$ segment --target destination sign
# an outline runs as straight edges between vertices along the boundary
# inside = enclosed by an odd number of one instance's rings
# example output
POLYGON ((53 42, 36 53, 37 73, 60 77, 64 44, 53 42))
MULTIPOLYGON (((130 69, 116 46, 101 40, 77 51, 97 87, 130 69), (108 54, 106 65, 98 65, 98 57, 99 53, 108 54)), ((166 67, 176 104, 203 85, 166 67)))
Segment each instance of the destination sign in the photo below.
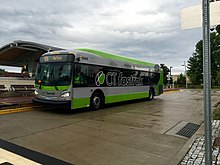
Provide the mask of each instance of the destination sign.
POLYGON ((69 62, 73 61, 73 55, 46 55, 48 56, 43 56, 40 58, 40 62, 42 63, 51 62, 64 62, 69 61, 69 62))

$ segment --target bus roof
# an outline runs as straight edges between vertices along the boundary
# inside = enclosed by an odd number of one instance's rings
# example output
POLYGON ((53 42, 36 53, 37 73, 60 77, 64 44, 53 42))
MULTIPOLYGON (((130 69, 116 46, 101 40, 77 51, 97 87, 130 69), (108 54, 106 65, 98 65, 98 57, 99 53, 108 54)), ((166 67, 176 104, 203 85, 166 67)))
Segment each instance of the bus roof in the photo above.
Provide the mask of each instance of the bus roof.
POLYGON ((79 63, 88 63, 93 64, 100 65, 100 64, 113 67, 117 67, 129 69, 134 69, 147 71, 154 72, 159 72, 160 70, 160 66, 157 64, 151 63, 122 56, 114 54, 107 53, 102 51, 84 48, 79 48, 77 49, 69 50, 65 50, 48 52, 42 55, 42 57, 49 55, 53 55, 57 56, 61 55, 70 54, 74 55, 77 60, 81 62, 79 63))
POLYGON ((118 55, 105 52, 97 50, 90 49, 84 48, 80 48, 76 49, 78 50, 94 54, 98 56, 100 56, 104 58, 115 60, 117 60, 123 62, 127 62, 135 64, 142 65, 150 67, 154 67, 155 65, 155 64, 139 60, 138 60, 131 58, 130 58, 123 56, 118 55))

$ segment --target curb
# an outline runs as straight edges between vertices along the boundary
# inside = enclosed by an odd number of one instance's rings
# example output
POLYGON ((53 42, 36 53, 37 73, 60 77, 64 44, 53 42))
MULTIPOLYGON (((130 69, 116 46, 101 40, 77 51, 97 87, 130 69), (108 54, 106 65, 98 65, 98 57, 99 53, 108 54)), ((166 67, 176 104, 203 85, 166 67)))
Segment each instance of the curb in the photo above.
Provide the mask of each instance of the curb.
POLYGON ((32 102, 25 102, 21 103, 10 103, 0 104, 0 111, 8 109, 16 108, 20 108, 29 107, 33 105, 32 102))
POLYGON ((174 156, 172 160, 167 164, 170 165, 175 165, 180 164, 183 159, 190 149, 195 140, 200 137, 204 135, 204 123, 202 123, 199 129, 194 134, 185 144, 174 156))
POLYGON ((178 88, 169 88, 162 90, 165 92, 176 91, 180 91, 182 89, 178 88))

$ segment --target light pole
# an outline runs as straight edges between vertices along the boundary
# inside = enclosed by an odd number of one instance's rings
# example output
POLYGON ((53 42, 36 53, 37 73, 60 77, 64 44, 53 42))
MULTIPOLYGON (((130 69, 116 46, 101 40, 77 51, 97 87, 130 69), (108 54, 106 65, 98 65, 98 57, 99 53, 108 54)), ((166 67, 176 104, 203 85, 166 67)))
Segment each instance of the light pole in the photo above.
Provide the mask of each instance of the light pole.
POLYGON ((174 66, 170 66, 170 76, 172 76, 171 71, 171 70, 173 67, 174 66))
POLYGON ((188 88, 187 81, 187 72, 186 68, 187 66, 185 60, 184 63, 185 64, 181 65, 185 67, 185 76, 186 82, 185 80, 186 90, 188 88))

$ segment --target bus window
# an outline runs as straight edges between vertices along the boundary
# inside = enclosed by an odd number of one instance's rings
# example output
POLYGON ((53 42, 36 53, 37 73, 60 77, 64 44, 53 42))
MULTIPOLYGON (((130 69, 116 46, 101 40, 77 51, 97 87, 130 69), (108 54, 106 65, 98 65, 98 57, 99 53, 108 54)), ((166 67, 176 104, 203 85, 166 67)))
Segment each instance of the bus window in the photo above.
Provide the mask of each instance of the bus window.
POLYGON ((76 63, 74 78, 74 85, 77 86, 83 86, 84 82, 84 75, 81 69, 81 65, 77 64, 76 63))
POLYGON ((158 84, 158 82, 160 78, 160 74, 158 73, 151 73, 151 84, 156 84, 154 85, 158 84))
POLYGON ((84 64, 76 64, 75 73, 74 80, 75 78, 75 87, 84 86, 84 87, 89 86, 87 87, 91 86, 89 87, 95 86, 95 77, 98 72, 102 70, 102 67, 97 66, 93 66, 84 64))
POLYGON ((150 81, 149 72, 145 72, 141 71, 141 73, 140 77, 143 78, 143 85, 150 85, 150 81))
POLYGON ((62 82, 62 85, 69 85, 70 79, 71 81, 70 73, 71 69, 71 65, 68 65, 62 64, 57 68, 58 70, 59 75, 58 73, 59 76, 58 77, 59 82, 62 82))
POLYGON ((70 85, 71 81, 71 64, 69 63, 46 63, 42 64, 39 64, 37 70, 37 74, 35 83, 38 84, 41 82, 41 85, 55 86, 53 85, 63 86, 70 85), (40 79, 41 81, 39 81, 40 79))

